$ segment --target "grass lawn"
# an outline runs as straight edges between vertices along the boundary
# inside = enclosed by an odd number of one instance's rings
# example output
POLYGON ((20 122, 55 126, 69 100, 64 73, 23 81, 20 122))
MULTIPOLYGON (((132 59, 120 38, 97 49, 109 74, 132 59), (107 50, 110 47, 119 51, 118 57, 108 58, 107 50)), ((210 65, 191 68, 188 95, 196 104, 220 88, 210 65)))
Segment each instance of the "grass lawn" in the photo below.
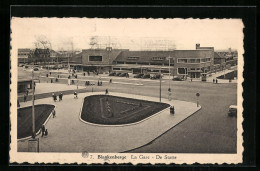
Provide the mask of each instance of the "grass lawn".
POLYGON ((170 104, 140 100, 128 98, 106 95, 94 95, 92 96, 85 97, 83 105, 81 114, 81 118, 86 121, 97 124, 114 125, 127 124, 137 122, 146 118, 170 106, 168 105, 170 104))
MULTIPOLYGON (((31 106, 27 107, 18 109, 18 120, 17 133, 18 131, 17 137, 18 139, 23 138, 30 136, 31 136, 32 128, 32 107, 31 106)), ((39 131, 41 126, 46 120, 55 106, 53 105, 42 104, 40 105, 35 105, 35 131, 37 132, 39 131)))

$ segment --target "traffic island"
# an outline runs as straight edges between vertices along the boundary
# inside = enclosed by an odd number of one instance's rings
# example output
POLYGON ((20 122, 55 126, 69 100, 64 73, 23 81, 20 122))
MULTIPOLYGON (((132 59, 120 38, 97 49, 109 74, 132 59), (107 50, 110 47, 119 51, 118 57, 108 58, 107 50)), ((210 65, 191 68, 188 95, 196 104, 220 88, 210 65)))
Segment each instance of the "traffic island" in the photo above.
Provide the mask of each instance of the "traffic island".
MULTIPOLYGON (((29 107, 19 108, 18 111, 18 115, 17 120, 18 118, 17 127, 17 139, 23 139, 31 137, 32 133, 32 106, 27 106, 29 107)), ((34 106, 35 112, 35 131, 38 133, 41 127, 45 122, 48 118, 55 107, 54 105, 44 104, 39 104, 41 105, 36 105, 34 106)))
POLYGON ((159 112, 169 107, 169 104, 150 101, 130 98, 113 96, 109 95, 94 95, 92 96, 88 96, 84 98, 83 105, 81 113, 81 119, 84 121, 95 124, 108 125, 119 125, 130 124, 138 122, 159 112))

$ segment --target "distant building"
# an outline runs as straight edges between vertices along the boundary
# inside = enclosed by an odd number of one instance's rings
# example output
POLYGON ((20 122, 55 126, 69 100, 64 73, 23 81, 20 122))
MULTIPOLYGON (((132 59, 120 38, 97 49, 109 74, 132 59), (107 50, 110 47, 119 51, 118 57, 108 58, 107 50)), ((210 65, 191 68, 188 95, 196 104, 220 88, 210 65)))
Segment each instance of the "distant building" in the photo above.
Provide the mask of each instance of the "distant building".
POLYGON ((226 60, 226 58, 219 53, 215 52, 214 53, 214 64, 224 64, 226 60))
POLYGON ((46 48, 48 49, 40 49, 36 48, 34 51, 32 59, 34 62, 34 63, 38 64, 36 63, 42 63, 49 62, 51 61, 50 54, 50 49, 46 48))
POLYGON ((18 49, 18 63, 28 63, 29 59, 32 55, 33 51, 32 50, 27 48, 28 49, 18 49))

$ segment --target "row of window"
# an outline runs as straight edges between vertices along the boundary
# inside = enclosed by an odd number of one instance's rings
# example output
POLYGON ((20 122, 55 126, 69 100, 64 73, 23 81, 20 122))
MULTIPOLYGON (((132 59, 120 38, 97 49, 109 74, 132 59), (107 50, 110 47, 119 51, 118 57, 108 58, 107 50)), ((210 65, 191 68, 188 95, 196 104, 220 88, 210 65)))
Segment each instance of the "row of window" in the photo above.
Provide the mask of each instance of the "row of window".
POLYGON ((210 62, 211 60, 211 58, 178 58, 177 61, 177 63, 197 63, 210 62))
MULTIPOLYGON (((145 65, 162 65, 162 63, 150 63, 150 64, 146 62, 122 62, 118 61, 115 63, 120 64, 132 64, 145 65)), ((170 66, 174 66, 173 62, 172 64, 171 62, 170 66)), ((169 64, 164 64, 167 65, 169 64)))
MULTIPOLYGON (((162 61, 166 59, 166 57, 152 57, 152 60, 155 61, 162 61)), ((130 56, 128 57, 127 58, 127 59, 132 60, 138 60, 139 58, 139 56, 130 56)))

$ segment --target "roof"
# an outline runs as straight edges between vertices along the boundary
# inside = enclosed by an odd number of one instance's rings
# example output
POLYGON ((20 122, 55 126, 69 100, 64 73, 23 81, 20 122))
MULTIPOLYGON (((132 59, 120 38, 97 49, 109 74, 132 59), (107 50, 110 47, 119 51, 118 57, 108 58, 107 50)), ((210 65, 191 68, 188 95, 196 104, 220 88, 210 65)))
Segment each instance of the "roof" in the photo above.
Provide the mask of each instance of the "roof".
POLYGON ((216 52, 214 52, 214 58, 226 58, 220 54, 216 52))
POLYGON ((31 49, 26 48, 24 49, 18 49, 18 53, 21 52, 19 53, 24 52, 31 52, 31 49))

